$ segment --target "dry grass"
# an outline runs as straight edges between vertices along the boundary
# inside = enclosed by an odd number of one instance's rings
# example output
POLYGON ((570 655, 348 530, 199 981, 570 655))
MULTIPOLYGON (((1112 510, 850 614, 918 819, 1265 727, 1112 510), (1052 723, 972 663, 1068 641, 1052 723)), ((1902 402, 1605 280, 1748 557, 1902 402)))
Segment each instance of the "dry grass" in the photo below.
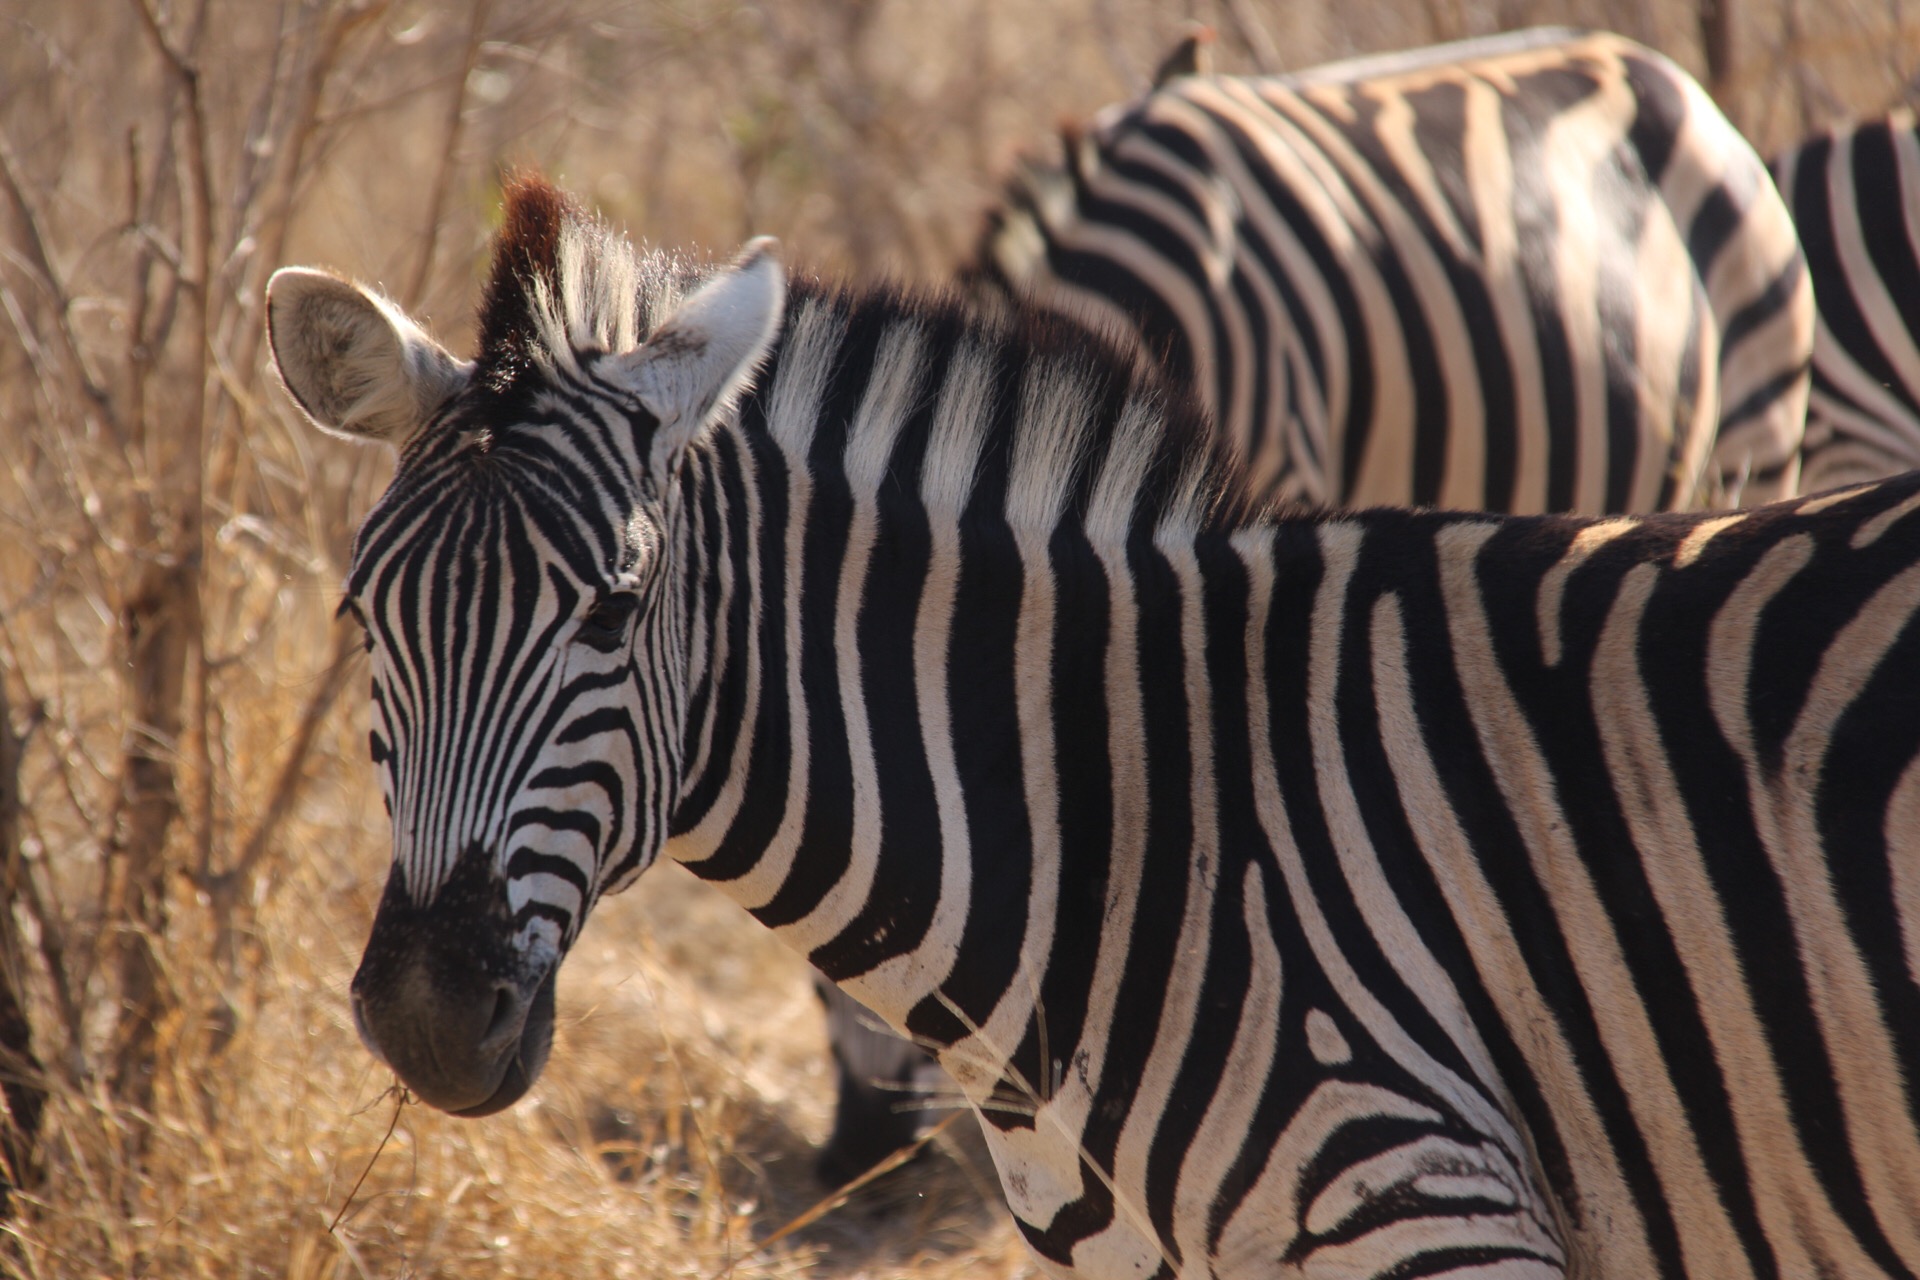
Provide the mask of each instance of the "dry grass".
MULTIPOLYGON (((933 1155, 764 1255, 754 1245, 817 1198, 809 1170, 830 1093, 815 1001, 799 967, 726 901, 674 869, 641 893, 608 904, 565 975, 554 1063, 529 1101, 486 1123, 463 1122, 397 1100, 346 1024, 344 996, 365 915, 325 872, 346 862, 337 853, 303 862, 266 915, 253 1004, 224 1048, 171 1051, 140 1168, 128 1161, 128 1118, 101 1097, 62 1091, 51 1105, 49 1159, 59 1171, 15 1226, 11 1264, 22 1276, 285 1276, 292 1280, 370 1276, 555 1276, 1028 1275, 1028 1261, 977 1181, 989 1175, 972 1145, 933 1155)), ((357 840, 370 881, 378 844, 357 840)))
MULTIPOLYGON (((0 779, 0 987, 21 993, 41 1071, 13 1072, 47 1090, 37 1182, 0 1229, 0 1273, 55 1280, 112 1277, 1031 1275, 1031 1265, 994 1197, 983 1152, 956 1125, 938 1151, 764 1252, 755 1246, 814 1202, 810 1168, 831 1092, 818 1015, 800 963, 730 904, 670 868, 600 910, 564 973, 554 1060, 531 1098, 502 1117, 466 1123, 398 1102, 348 1025, 344 995, 385 869, 385 822, 364 753, 364 672, 332 610, 352 528, 384 479, 385 459, 311 434, 264 373, 258 302, 267 272, 284 262, 324 263, 383 285, 461 346, 503 164, 534 163, 651 239, 724 251, 753 232, 780 234, 792 259, 827 270, 942 280, 964 253, 1015 151, 1048 149, 1053 125, 1131 93, 1192 17, 1220 28, 1223 69, 1287 66, 1548 20, 1614 26, 1701 68, 1697 7, 1686 0, 1188 0, 979 0, 938 6, 898 0, 483 0, 460 7, 412 0, 17 0, 0 10, 0 749, 21 740, 19 778, 0 779)), ((1735 119, 1770 148, 1839 113, 1880 110, 1910 92, 1920 28, 1877 0, 1746 0, 1736 8, 1736 66, 1720 87, 1735 119)))
POLYGON ((784 1276, 826 1265, 836 1272, 978 1277, 1028 1274, 1020 1247, 979 1192, 979 1150, 929 1158, 765 1255, 754 1244, 819 1196, 807 1169, 829 1105, 821 1034, 803 974, 728 903, 676 871, 608 908, 564 978, 554 1063, 529 1102, 478 1126, 398 1101, 344 1020, 344 994, 359 942, 359 924, 315 857, 266 916, 253 1005, 222 1050, 174 1042, 139 1169, 126 1158, 131 1132, 124 1112, 97 1096, 60 1091, 49 1112, 50 1161, 58 1171, 13 1227, 11 1268, 24 1276, 288 1276, 288 1280, 410 1276, 784 1276), (694 984, 672 957, 707 957, 694 984))

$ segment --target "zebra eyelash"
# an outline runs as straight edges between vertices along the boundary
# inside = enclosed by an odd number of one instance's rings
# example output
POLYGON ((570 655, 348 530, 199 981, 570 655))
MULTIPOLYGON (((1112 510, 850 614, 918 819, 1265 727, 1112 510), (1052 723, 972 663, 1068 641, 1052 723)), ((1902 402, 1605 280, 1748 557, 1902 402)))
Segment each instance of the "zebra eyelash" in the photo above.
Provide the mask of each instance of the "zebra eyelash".
POLYGON ((371 629, 363 612, 351 596, 345 596, 333 615, 336 622, 345 617, 351 616, 361 629, 363 641, 363 650, 370 653, 373 649, 373 638, 371 629))

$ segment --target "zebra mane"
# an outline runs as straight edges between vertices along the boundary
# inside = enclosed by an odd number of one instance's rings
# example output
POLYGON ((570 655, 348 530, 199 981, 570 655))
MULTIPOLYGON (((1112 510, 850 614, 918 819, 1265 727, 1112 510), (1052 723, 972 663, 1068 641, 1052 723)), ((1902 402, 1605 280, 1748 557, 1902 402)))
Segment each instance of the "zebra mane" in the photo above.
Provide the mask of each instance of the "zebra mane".
POLYGON ((933 504, 956 509, 978 491, 1004 492, 1008 517, 1028 526, 1050 527, 1064 515, 1115 535, 1141 521, 1193 530, 1247 517, 1242 486, 1230 481, 1237 467, 1191 395, 1134 352, 1057 313, 1012 301, 984 312, 961 292, 832 284, 801 276, 791 280, 787 323, 761 385, 776 402, 787 351, 835 352, 823 396, 830 402, 806 448, 812 456, 844 451, 855 470, 874 471, 851 460, 869 444, 898 456, 921 453, 919 492, 933 504), (863 400, 882 380, 887 348, 900 341, 923 352, 927 368, 918 395, 943 402, 895 436, 877 431, 863 400))
MULTIPOLYGON (((973 434, 970 466, 952 474, 950 488, 963 493, 984 482, 1006 490, 1015 509, 1044 520, 1071 511, 1128 524, 1141 516, 1194 528, 1240 513, 1226 478, 1232 466, 1190 394, 1172 385, 1129 350, 1051 312, 1012 304, 981 316, 958 293, 830 284, 801 274, 790 281, 787 319, 757 396, 776 397, 781 365, 814 361, 822 389, 856 402, 867 388, 844 374, 894 337, 911 335, 930 359, 973 364, 984 393, 978 408, 987 425, 973 434), (1141 453, 1117 468, 1111 464, 1125 449, 1141 453), (1116 474, 1132 477, 1124 492, 1113 492, 1116 474)), ((506 396, 553 372, 576 373, 583 352, 628 352, 644 340, 711 268, 656 250, 641 251, 538 176, 520 174, 505 186, 505 212, 480 312, 476 386, 506 396)), ((849 432, 857 431, 851 404, 822 407, 849 432)), ((936 413, 925 446, 932 475, 941 431, 936 413)))
POLYGON ((638 346, 702 273, 687 260, 658 250, 637 250, 625 237, 587 213, 541 176, 524 172, 510 175, 503 186, 504 213, 479 314, 478 384, 499 394, 509 391, 540 366, 574 371, 581 351, 624 352, 638 346))

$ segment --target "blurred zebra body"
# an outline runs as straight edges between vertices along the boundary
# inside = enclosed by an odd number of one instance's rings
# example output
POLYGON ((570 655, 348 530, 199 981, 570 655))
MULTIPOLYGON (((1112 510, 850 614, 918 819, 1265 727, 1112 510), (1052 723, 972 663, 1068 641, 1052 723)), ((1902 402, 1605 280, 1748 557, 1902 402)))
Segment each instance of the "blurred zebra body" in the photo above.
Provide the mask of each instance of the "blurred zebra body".
POLYGON ((1818 312, 1802 484, 1810 491, 1920 468, 1920 143, 1912 112, 1903 110, 1886 118, 1825 132, 1774 158, 1771 166, 1798 228, 1813 284, 1818 312))
POLYGON ((1192 384, 1245 460, 1255 492, 1320 505, 1411 504, 1512 512, 1685 510, 1765 501, 1795 492, 1814 308, 1792 224, 1763 164, 1692 79, 1663 57, 1617 36, 1542 30, 1376 57, 1275 77, 1180 76, 1066 140, 1066 169, 1032 168, 1016 181, 981 245, 979 273, 1010 294, 1126 334, 1192 384))
POLYGON ((538 1076, 552 1032, 554 974, 598 896, 629 884, 663 850, 724 889, 892 1026, 928 1042, 980 1115, 1015 1219, 1056 1276, 1910 1276, 1920 1272, 1920 1139, 1911 1087, 1920 1041, 1920 476, 1740 514, 1593 519, 1394 512, 1282 517, 1244 511, 1208 431, 1145 375, 1072 329, 990 326, 914 297, 784 289, 763 247, 691 293, 533 184, 513 189, 474 363, 443 353, 385 303, 317 273, 281 272, 269 300, 275 355, 297 400, 331 428, 406 440, 396 478, 361 530, 347 591, 373 649, 376 758, 394 819, 395 863, 352 994, 362 1036, 426 1102, 470 1116, 509 1106, 538 1076))

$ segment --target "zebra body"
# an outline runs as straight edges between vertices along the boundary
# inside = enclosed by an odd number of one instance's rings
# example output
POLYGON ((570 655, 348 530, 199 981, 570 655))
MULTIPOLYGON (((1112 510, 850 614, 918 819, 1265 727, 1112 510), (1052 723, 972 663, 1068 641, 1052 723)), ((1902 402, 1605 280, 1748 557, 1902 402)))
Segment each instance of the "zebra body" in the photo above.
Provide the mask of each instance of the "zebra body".
POLYGON ((782 289, 763 249, 677 301, 681 283, 570 213, 545 186, 513 190, 474 365, 453 359, 350 284, 283 271, 268 304, 287 385, 321 423, 356 431, 364 406, 421 406, 392 487, 362 528, 348 590, 373 645, 376 756, 395 817, 395 864, 353 992, 361 1034, 427 1102, 470 1115, 509 1105, 536 1077, 551 1033, 553 972, 598 895, 625 886, 663 849, 728 892, 892 1026, 929 1044, 981 1115, 1010 1206, 1036 1253, 1056 1276, 1859 1276, 1920 1274, 1920 1143, 1908 1081, 1920 1040, 1920 476, 1741 514, 1593 519, 1391 512, 1295 517, 1241 510, 1205 430, 1144 375, 1074 331, 985 325, 913 298, 782 289))
POLYGON ((1693 79, 1663 57, 1618 36, 1542 30, 1360 60, 1281 77, 1181 76, 1068 138, 1066 171, 1030 169, 991 220, 979 258, 983 277, 1016 296, 1102 323, 1166 358, 1240 448, 1258 492, 1320 505, 1416 504, 1522 513, 1684 510, 1765 501, 1795 492, 1814 308, 1792 223, 1760 160, 1693 79))
MULTIPOLYGON (((990 222, 979 258, 997 291, 1093 318, 1166 361, 1199 391, 1243 459, 1250 490, 1322 504, 1417 503, 1502 511, 1650 511, 1785 496, 1801 421, 1812 314, 1792 228, 1758 158, 1679 67, 1621 38, 1547 30, 1377 57, 1265 80, 1210 76, 1190 41, 1147 98, 1107 110, 1085 135, 1068 139, 1068 168, 1024 172, 990 222)), ((840 1099, 862 1119, 836 1125, 822 1163, 841 1172, 914 1135, 921 1092, 903 1089, 916 1055, 854 1019, 840 1019, 831 1040, 840 1059, 874 1062, 878 1087, 840 1070, 840 1099)))
POLYGON ((1876 121, 1840 127, 1814 137, 1773 159, 1771 167, 1799 231, 1818 306, 1802 483, 1810 491, 1920 468, 1920 142, 1912 112, 1903 110, 1876 121))

